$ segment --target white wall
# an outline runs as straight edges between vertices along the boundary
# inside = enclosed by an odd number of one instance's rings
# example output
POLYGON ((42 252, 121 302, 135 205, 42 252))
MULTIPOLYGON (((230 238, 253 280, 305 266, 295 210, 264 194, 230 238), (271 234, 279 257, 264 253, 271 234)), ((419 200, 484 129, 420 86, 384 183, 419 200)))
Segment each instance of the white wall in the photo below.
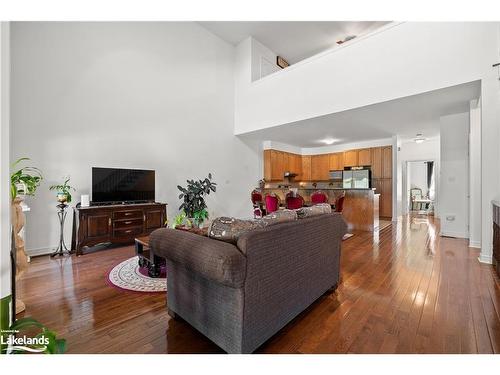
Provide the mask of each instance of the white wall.
MULTIPOLYGON (((50 23, 41 22, 27 23, 14 22, 12 26, 12 142, 11 157, 29 156, 44 173, 45 179, 36 197, 28 202, 31 207, 27 227, 27 250, 46 249, 57 245, 58 227, 54 193, 48 191, 48 186, 61 180, 62 176, 70 174, 72 185, 76 186, 75 204, 82 193, 91 193, 91 166, 156 169, 156 200, 168 203, 168 215, 171 219, 179 209, 177 184, 184 185, 187 178, 203 178, 212 171, 219 190, 207 200, 211 216, 222 215, 251 216, 249 193, 259 178, 259 144, 246 144, 234 135, 234 48, 195 23, 170 22, 50 23)), ((70 240, 71 219, 66 230, 66 241, 70 240)))
POLYGON ((500 22, 410 22, 398 24, 392 24, 370 35, 356 39, 342 46, 304 60, 284 70, 254 82, 247 80, 237 80, 235 118, 236 122, 235 133, 240 134, 372 104, 477 80, 481 80, 482 119, 481 136, 481 195, 482 243, 480 261, 491 262, 492 254, 491 199, 500 199, 500 169, 491 167, 500 165, 500 153, 498 145, 500 138, 500 84, 496 70, 491 66, 500 60, 500 22))
POLYGON ((440 201, 441 223, 441 235, 463 238, 468 238, 469 205, 468 196, 469 183, 468 172, 469 163, 468 156, 469 113, 461 113, 440 117, 440 124, 441 146, 440 152, 441 164, 440 201))
POLYGON ((3 298, 11 294, 10 230, 10 162, 9 155, 10 139, 9 108, 9 79, 10 57, 9 40, 10 26, 8 22, 0 22, 0 291, 1 293, 0 298, 3 298))
POLYGON ((481 161, 481 100, 472 100, 470 104, 469 121, 469 246, 481 248, 481 161))
POLYGON ((427 186, 427 164, 422 161, 417 162, 408 162, 408 190, 415 188, 419 188, 422 192, 422 196, 427 196, 429 190, 427 186))
POLYGON ((398 216, 407 213, 407 208, 409 207, 408 194, 409 187, 403 176, 406 176, 408 172, 407 167, 407 162, 412 161, 434 161, 434 167, 436 195, 434 205, 434 215, 438 218, 440 213, 439 206, 440 192, 439 194, 440 178, 440 137, 434 137, 422 143, 418 144, 413 141, 405 141, 400 144, 400 149, 398 153, 398 168, 401 172, 401 175, 398 175, 398 179, 401 179, 400 194, 398 194, 401 198, 397 201, 398 207, 398 216))
POLYGON ((474 247, 481 248, 481 166, 481 107, 480 100, 471 102, 470 110, 469 143, 469 230, 469 246, 474 247))
POLYGON ((277 54, 271 50, 266 46, 252 37, 250 37, 251 42, 252 70, 252 81, 254 81, 281 70, 281 69, 276 63, 277 54))

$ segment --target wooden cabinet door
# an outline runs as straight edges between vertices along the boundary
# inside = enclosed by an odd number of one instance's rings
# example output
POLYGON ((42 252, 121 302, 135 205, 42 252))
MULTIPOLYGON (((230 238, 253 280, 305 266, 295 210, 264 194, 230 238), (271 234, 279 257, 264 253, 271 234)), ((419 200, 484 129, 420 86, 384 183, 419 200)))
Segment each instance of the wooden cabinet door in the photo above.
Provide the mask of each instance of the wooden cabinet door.
POLYGON ((392 178, 392 146, 387 146, 382 148, 382 178, 392 178))
POLYGON ((290 154, 291 156, 291 172, 292 172, 298 175, 295 178, 295 180, 300 181, 301 177, 302 169, 302 165, 301 156, 297 154, 290 154))
POLYGON ((355 150, 344 151, 344 166, 350 167, 357 166, 358 164, 358 152, 359 151, 355 150))
POLYGON ((392 179, 379 179, 380 189, 380 217, 392 218, 392 179))
POLYGON ((301 157, 302 171, 302 176, 301 180, 304 181, 311 181, 311 156, 303 156, 301 157))
POLYGON ((111 236, 112 228, 112 222, 111 213, 102 212, 100 213, 90 214, 86 216, 86 225, 87 239, 91 240, 100 239, 100 238, 105 239, 111 236))
POLYGON ((271 177, 272 166, 271 161, 271 154, 272 150, 264 150, 264 163, 263 161, 264 167, 264 171, 263 175, 265 180, 267 181, 271 181, 272 178, 271 177))
POLYGON ((371 157, 371 149, 362 149, 358 150, 358 165, 361 166, 369 166, 372 164, 371 157))
POLYGON ((371 165, 372 177, 373 179, 377 179, 382 177, 382 150, 380 147, 376 147, 371 149, 371 160, 372 164, 371 165))
POLYGON ((147 210, 145 213, 145 227, 147 231, 159 228, 163 226, 164 217, 163 219, 163 212, 160 208, 156 210, 147 210))
POLYGON ((287 153, 288 152, 283 152, 283 172, 291 172, 291 165, 292 161, 291 158, 291 154, 287 153))
POLYGON ((329 154, 324 154, 322 155, 313 155, 311 158, 311 181, 325 181, 329 180, 329 154))
POLYGON ((331 153, 333 154, 329 154, 329 169, 332 170, 343 170, 344 164, 344 162, 343 153, 331 153))
POLYGON ((275 181, 279 181, 283 180, 284 176, 284 155, 283 151, 271 150, 271 180, 275 181))

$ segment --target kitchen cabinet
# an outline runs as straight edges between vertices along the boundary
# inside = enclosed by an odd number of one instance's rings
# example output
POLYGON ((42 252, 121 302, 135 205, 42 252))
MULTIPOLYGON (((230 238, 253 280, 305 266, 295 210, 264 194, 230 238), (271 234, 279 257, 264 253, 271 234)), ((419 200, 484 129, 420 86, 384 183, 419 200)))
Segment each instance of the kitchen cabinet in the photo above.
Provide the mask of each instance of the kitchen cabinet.
POLYGON ((284 170, 284 152, 275 150, 264 150, 264 179, 267 181, 278 181, 283 180, 284 170))
POLYGON ((344 167, 349 167, 358 166, 358 152, 359 151, 355 150, 344 151, 344 167))
POLYGON ((275 150, 264 150, 264 179, 267 181, 284 181, 284 172, 289 172, 297 174, 295 180, 299 180, 302 170, 302 164, 301 155, 281 151, 275 150))
POLYGON ((343 170, 344 166, 344 156, 342 152, 338 153, 335 153, 329 154, 329 169, 332 170, 343 170))
POLYGON ((381 154, 382 152, 382 178, 392 178, 392 147, 390 146, 385 146, 387 147, 382 147, 381 154))
POLYGON ((380 188, 379 192, 380 194, 380 217, 391 218, 392 216, 392 179, 381 179, 377 181, 380 188))
POLYGON ((309 156, 303 156, 301 157, 302 171, 302 176, 301 181, 311 181, 311 156, 307 155, 309 156))
POLYGON ((329 181, 329 154, 322 154, 320 155, 315 155, 311 156, 311 181, 329 181))
POLYGON ((381 178, 382 178, 382 149, 381 147, 371 148, 371 164, 372 178, 376 179, 381 178))
POLYGON ((373 187, 376 188, 376 192, 380 194, 380 217, 388 218, 392 218, 392 146, 385 146, 383 147, 376 147, 371 149, 371 160, 372 182, 373 187))
POLYGON ((361 166, 369 166, 372 164, 371 157, 371 149, 367 148, 368 149, 362 149, 358 150, 358 165, 361 166))
POLYGON ((291 172, 292 172, 298 175, 295 178, 296 182, 301 180, 302 168, 302 164, 301 155, 295 154, 290 154, 290 161, 291 159, 290 166, 291 172))

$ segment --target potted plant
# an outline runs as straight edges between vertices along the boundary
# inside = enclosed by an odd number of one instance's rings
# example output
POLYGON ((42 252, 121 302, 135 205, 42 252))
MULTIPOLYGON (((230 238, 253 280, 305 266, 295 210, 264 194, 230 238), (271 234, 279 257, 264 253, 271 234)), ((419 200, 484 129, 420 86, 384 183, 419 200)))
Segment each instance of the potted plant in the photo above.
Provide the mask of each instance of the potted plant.
MULTIPOLYGON (((43 178, 41 171, 37 168, 32 166, 26 166, 17 170, 11 174, 11 197, 13 201, 20 195, 29 196, 34 196, 35 193, 43 178)), ((12 169, 16 168, 22 162, 30 160, 30 159, 25 157, 17 160, 11 165, 12 169)))
POLYGON ((216 183, 212 181, 212 176, 210 172, 207 178, 197 181, 191 180, 187 180, 187 187, 185 188, 179 185, 177 186, 181 193, 178 199, 183 199, 183 203, 180 205, 179 209, 184 212, 189 221, 200 227, 202 226, 204 220, 205 220, 209 217, 205 200, 205 196, 210 194, 210 192, 216 192, 216 183))
POLYGON ((61 203, 69 203, 72 201, 71 190, 76 191, 76 189, 68 184, 70 180, 69 176, 62 184, 57 185, 53 185, 49 187, 49 190, 57 190, 57 200, 61 203))

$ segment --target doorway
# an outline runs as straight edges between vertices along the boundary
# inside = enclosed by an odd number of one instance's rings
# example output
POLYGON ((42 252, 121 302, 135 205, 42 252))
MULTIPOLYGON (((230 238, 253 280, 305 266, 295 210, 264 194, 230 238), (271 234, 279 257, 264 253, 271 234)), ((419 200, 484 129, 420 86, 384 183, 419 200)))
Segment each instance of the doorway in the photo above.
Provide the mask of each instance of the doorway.
POLYGON ((434 215, 434 211, 436 199, 436 166, 434 160, 420 160, 418 161, 407 161, 406 166, 406 186, 405 193, 406 211, 410 213, 429 215, 434 215))

